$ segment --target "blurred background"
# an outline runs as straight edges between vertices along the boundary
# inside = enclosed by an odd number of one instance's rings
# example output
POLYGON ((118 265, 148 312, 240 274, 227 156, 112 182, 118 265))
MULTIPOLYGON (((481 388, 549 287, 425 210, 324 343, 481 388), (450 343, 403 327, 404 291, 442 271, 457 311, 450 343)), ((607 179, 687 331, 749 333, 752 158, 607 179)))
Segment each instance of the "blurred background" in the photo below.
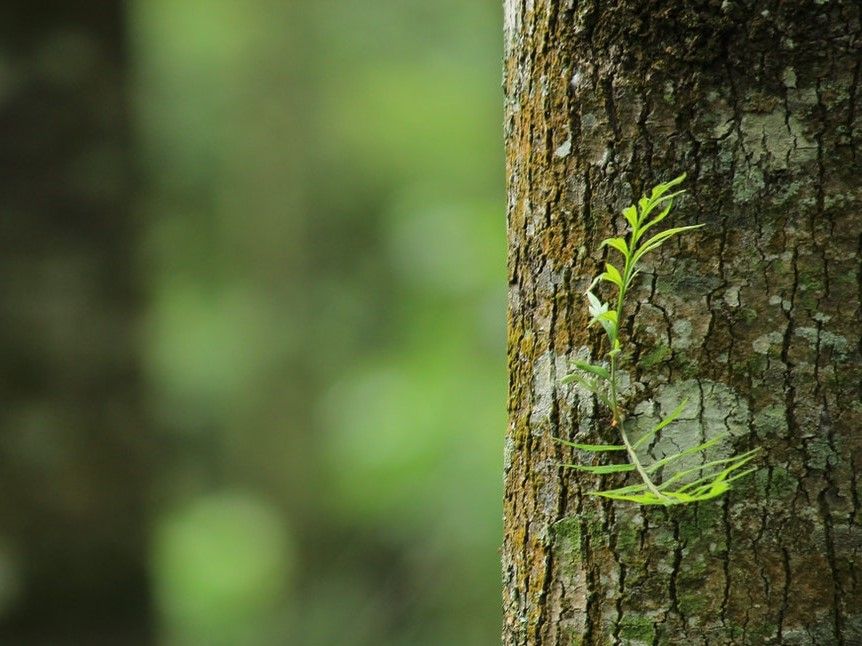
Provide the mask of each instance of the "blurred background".
POLYGON ((499 643, 502 438, 505 430, 505 246, 500 76, 501 24, 500 0, 371 0, 295 2, 280 0, 4 0, 0 5, 0 644, 335 645, 463 645, 499 643))

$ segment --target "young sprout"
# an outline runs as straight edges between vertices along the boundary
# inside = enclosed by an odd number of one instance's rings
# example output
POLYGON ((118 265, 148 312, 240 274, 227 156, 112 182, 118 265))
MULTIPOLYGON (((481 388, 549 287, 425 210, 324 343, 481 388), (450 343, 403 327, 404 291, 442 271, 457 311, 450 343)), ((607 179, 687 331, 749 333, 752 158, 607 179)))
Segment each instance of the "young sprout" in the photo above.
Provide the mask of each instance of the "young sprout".
POLYGON ((612 428, 619 434, 622 444, 581 444, 555 438, 558 442, 582 451, 594 453, 625 452, 628 462, 595 466, 568 464, 562 466, 598 475, 622 472, 636 472, 640 479, 640 483, 609 490, 590 492, 602 497, 648 505, 670 505, 695 502, 717 497, 729 490, 732 482, 752 472, 753 468, 742 468, 750 463, 759 449, 754 449, 728 458, 706 461, 695 467, 674 470, 678 461, 686 457, 703 453, 726 437, 718 436, 645 465, 638 455, 638 450, 679 417, 687 402, 683 401, 670 413, 634 442, 629 438, 630 429, 620 397, 619 370, 624 341, 620 337, 620 325, 623 320, 627 293, 639 271, 639 263, 646 254, 657 249, 669 239, 704 225, 673 227, 657 233, 652 229, 664 220, 671 211, 675 197, 685 190, 670 191, 685 180, 685 173, 669 182, 655 186, 649 194, 622 211, 628 226, 626 237, 613 237, 602 241, 600 248, 606 246, 621 255, 622 267, 607 262, 604 272, 595 279, 586 292, 590 317, 590 326, 598 323, 604 331, 607 341, 607 367, 580 361, 573 362, 576 370, 562 379, 562 383, 578 383, 594 394, 610 411, 612 428), (601 301, 593 292, 599 282, 608 282, 617 293, 613 303, 601 301), (664 475, 660 482, 655 478, 658 471, 664 475))

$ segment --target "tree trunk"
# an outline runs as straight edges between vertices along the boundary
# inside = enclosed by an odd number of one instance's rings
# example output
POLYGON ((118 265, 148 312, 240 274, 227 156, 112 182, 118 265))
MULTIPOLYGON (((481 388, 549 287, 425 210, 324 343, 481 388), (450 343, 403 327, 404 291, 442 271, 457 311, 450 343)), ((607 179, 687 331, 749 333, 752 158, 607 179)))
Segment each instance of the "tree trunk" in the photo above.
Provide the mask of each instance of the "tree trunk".
POLYGON ((0 644, 136 644, 148 641, 150 624, 145 499, 148 488, 148 447, 140 398, 139 359, 135 331, 140 306, 133 249, 137 236, 131 213, 133 191, 125 81, 126 68, 124 3, 117 0, 26 2, 22 0, 4 0, 0 9, 0 285, 0 402, 0 644))
POLYGON ((857 91, 862 64, 860 6, 852 0, 725 2, 505 0, 505 65, 509 259, 509 423, 505 455, 504 644, 862 644, 862 519, 857 468, 862 462, 860 259, 862 252, 862 110, 857 91), (761 446, 758 470, 724 497, 697 505, 649 508, 607 501, 586 494, 623 481, 564 470, 559 464, 585 460, 551 438, 615 441, 595 404, 576 389, 559 383, 576 354, 596 353, 599 334, 588 331, 584 291, 600 268, 599 240, 623 229, 620 212, 653 184, 687 171, 686 194, 672 214, 674 226, 699 222, 707 226, 661 248, 632 296, 640 303, 620 326, 635 348, 630 376, 650 401, 695 396, 692 424, 707 436, 717 428, 729 430, 736 451, 761 446))

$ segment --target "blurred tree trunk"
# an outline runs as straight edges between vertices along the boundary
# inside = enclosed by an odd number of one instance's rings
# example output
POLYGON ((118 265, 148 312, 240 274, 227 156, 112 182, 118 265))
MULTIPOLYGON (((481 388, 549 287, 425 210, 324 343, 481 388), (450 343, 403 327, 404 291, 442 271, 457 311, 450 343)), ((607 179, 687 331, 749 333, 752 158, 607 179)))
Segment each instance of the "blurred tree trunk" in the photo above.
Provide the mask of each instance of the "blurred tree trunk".
POLYGON ((133 267, 129 133, 125 84, 126 65, 123 1, 115 0, 34 3, 8 0, 0 8, 0 289, 2 370, 0 424, 0 642, 12 644, 132 644, 146 641, 149 621, 142 504, 145 480, 141 417, 137 399, 139 380, 132 322, 138 306, 133 267))
POLYGON ((862 644, 862 518, 857 470, 862 464, 860 257, 862 253, 862 142, 860 4, 850 0, 823 2, 518 1, 505 0, 505 71, 508 186, 510 423, 506 442, 503 564, 505 644, 862 644), (699 399, 699 425, 722 425, 735 436, 738 449, 764 446, 759 471, 721 500, 692 507, 659 509, 604 502, 585 494, 599 484, 594 476, 560 470, 559 463, 583 459, 552 441, 551 436, 614 439, 572 387, 558 385, 578 349, 595 348, 596 335, 587 335, 583 292, 599 269, 598 241, 621 228, 620 211, 656 182, 686 171, 688 193, 675 211, 675 224, 707 223, 707 227, 663 249, 637 291, 640 305, 624 327, 637 346, 633 378, 656 396, 688 389, 699 399))

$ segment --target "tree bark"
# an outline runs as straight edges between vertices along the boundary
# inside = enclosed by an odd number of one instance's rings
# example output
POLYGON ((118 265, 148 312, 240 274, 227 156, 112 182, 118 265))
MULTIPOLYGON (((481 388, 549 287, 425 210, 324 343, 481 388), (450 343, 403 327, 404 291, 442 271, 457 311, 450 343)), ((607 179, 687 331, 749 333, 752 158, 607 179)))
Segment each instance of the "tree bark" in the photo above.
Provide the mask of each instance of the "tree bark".
POLYGON ((22 0, 4 0, 0 9, 0 241, 0 402, 0 644, 136 644, 150 641, 146 498, 149 486, 149 444, 141 398, 140 358, 136 333, 141 298, 134 250, 138 232, 131 212, 134 190, 126 84, 127 65, 124 3, 116 0, 26 2, 22 0))
POLYGON ((852 0, 725 2, 505 0, 505 71, 509 260, 509 426, 505 445, 504 644, 862 644, 862 538, 858 468, 862 461, 862 310, 862 172, 862 110, 858 89, 862 64, 860 5, 852 0), (634 349, 629 377, 641 387, 642 406, 690 395, 695 409, 687 427, 702 435, 726 428, 735 451, 762 446, 757 471, 721 499, 689 506, 650 508, 601 500, 586 493, 623 482, 562 469, 560 463, 585 460, 552 440, 552 436, 595 442, 616 440, 596 404, 576 388, 558 384, 575 357, 598 351, 599 334, 588 331, 584 291, 600 269, 599 241, 622 229, 621 210, 652 186, 687 171, 687 194, 673 211, 673 225, 705 223, 705 228, 662 247, 633 294, 638 302, 621 326, 634 349))

